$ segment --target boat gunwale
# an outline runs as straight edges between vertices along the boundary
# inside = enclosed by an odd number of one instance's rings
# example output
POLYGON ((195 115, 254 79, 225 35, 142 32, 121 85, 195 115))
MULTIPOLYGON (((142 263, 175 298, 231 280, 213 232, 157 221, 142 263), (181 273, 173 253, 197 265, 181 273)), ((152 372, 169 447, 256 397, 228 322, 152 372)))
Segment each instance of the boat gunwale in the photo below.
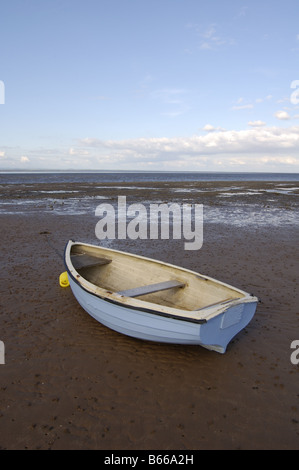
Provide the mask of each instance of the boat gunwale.
POLYGON ((198 314, 199 310, 189 310, 177 309, 173 307, 163 306, 159 304, 120 295, 116 292, 112 292, 96 285, 90 282, 82 276, 78 272, 74 267, 71 260, 71 247, 75 245, 86 246, 92 248, 97 248, 97 246, 91 244, 69 240, 65 247, 64 254, 64 261, 68 274, 77 285, 86 292, 102 300, 119 306, 124 308, 152 314, 196 324, 204 324, 213 318, 223 313, 234 306, 246 303, 258 303, 258 298, 239 289, 217 280, 200 274, 185 268, 166 263, 139 255, 124 252, 99 246, 98 248, 108 252, 110 251, 124 255, 135 257, 143 260, 165 265, 173 268, 180 269, 185 272, 195 275, 200 278, 214 282, 233 290, 242 294, 242 298, 237 298, 229 300, 225 300, 209 306, 208 305, 200 309, 201 314, 205 311, 209 310, 208 314, 206 313, 205 317, 197 318, 191 315, 198 314), (69 260, 70 267, 67 262, 67 253, 69 260), (152 307, 146 307, 146 304, 154 306, 152 307), (185 311, 187 315, 182 315, 185 311), (161 307, 167 311, 161 310, 161 307), (73 274, 72 270, 77 274, 73 274))

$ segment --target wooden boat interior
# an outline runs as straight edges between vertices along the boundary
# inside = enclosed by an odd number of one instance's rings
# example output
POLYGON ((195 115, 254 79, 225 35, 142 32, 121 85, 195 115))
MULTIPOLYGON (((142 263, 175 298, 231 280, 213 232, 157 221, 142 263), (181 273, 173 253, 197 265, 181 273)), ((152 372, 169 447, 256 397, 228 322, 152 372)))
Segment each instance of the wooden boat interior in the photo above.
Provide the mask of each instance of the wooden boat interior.
POLYGON ((225 284, 189 271, 170 265, 129 254, 98 247, 81 244, 73 244, 71 250, 71 260, 74 268, 82 277, 92 284, 110 292, 114 292, 126 297, 130 297, 173 308, 191 311, 198 311, 210 306, 244 297, 246 294, 225 284))

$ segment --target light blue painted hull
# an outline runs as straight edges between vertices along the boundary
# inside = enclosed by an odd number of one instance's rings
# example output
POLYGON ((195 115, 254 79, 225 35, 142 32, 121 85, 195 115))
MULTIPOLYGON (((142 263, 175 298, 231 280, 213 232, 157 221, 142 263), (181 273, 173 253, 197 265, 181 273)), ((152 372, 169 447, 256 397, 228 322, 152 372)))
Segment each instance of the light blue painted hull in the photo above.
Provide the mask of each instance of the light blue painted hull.
POLYGON ((200 345, 208 349, 216 351, 220 353, 225 353, 227 346, 233 337, 241 331, 251 320, 254 315, 257 305, 257 301, 243 303, 227 308, 221 313, 202 324, 177 318, 172 318, 149 312, 130 308, 129 306, 124 306, 105 300, 85 290, 75 281, 70 276, 70 285, 75 297, 84 310, 99 322, 109 328, 125 335, 144 340, 164 343, 168 343, 192 345, 200 345))

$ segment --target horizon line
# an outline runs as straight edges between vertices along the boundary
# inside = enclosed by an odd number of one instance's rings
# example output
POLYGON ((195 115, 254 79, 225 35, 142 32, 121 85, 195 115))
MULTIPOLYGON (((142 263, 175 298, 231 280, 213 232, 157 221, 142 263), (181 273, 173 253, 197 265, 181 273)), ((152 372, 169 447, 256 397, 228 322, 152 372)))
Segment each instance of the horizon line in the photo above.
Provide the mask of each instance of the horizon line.
POLYGON ((107 170, 95 169, 49 169, 18 169, 0 169, 0 174, 3 173, 78 173, 82 172, 87 173, 89 172, 92 173, 96 172, 101 173, 213 173, 224 174, 222 173, 231 174, 253 174, 251 173, 260 174, 299 174, 299 172, 277 171, 233 171, 205 170, 115 170, 111 169, 107 170))

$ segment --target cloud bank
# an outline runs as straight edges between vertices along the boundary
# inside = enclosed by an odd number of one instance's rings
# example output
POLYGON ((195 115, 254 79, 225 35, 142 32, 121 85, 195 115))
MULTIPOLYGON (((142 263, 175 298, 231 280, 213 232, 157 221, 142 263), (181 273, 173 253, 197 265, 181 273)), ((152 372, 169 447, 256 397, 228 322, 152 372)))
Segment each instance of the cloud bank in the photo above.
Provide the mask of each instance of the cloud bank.
POLYGON ((258 171, 267 171, 267 164, 272 169, 276 164, 278 169, 282 166, 296 167, 299 171, 299 126, 294 126, 289 128, 265 127, 265 123, 259 121, 254 123, 252 129, 238 131, 230 130, 219 130, 210 125, 206 125, 204 129, 209 132, 205 135, 196 135, 191 137, 135 139, 116 141, 105 141, 89 138, 81 139, 78 143, 78 147, 82 150, 83 148, 96 158, 98 162, 111 162, 119 164, 127 164, 133 168, 137 165, 150 168, 161 169, 162 164, 163 169, 206 170, 224 169, 231 170, 235 167, 239 169, 258 171))
POLYGON ((120 170, 209 171, 272 171, 299 172, 299 125, 286 128, 278 127, 267 127, 263 121, 253 121, 248 123, 251 128, 244 130, 227 130, 207 124, 204 128, 205 134, 188 137, 158 138, 144 138, 121 140, 103 140, 96 138, 87 138, 77 139, 70 147, 63 149, 24 149, 20 155, 16 155, 17 149, 0 148, 0 163, 2 168, 11 169, 18 167, 29 169, 77 169, 120 170))

